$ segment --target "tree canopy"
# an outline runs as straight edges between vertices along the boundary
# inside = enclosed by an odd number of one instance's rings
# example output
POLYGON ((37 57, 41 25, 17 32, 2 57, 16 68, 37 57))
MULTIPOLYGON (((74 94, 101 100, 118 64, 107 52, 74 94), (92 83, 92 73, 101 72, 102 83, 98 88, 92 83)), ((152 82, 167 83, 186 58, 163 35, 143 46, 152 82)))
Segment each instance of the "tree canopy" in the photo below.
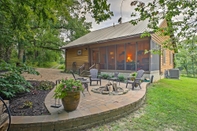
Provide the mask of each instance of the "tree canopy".
POLYGON ((0 95, 9 98, 13 97, 17 93, 28 91, 25 85, 27 86, 30 84, 20 75, 24 72, 35 73, 32 69, 22 64, 17 64, 20 62, 24 61, 26 56, 32 63, 34 62, 39 64, 38 66, 42 64, 47 64, 47 62, 52 62, 57 60, 61 55, 59 47, 63 45, 64 39, 60 36, 65 33, 66 39, 73 40, 89 32, 90 26, 91 28, 91 23, 86 22, 86 18, 85 17, 87 13, 90 13, 97 23, 101 22, 109 18, 114 14, 109 10, 110 4, 107 3, 107 0, 0 0, 0 66, 0 71, 8 71, 0 78, 0 95), (17 54, 19 61, 16 65, 12 64, 8 64, 11 57, 15 57, 17 54))
POLYGON ((57 0, 59 1, 44 0, 40 1, 36 0, 24 0, 20 1, 16 0, 1 0, 0 3, 0 49, 1 53, 0 58, 6 61, 9 61, 11 52, 15 48, 19 49, 18 53, 19 59, 27 48, 40 48, 53 50, 57 50, 62 44, 63 40, 59 37, 62 32, 66 32, 68 39, 72 40, 77 38, 87 33, 91 26, 91 24, 86 22, 85 16, 88 12, 98 23, 109 18, 114 14, 109 10, 110 5, 107 2, 107 0, 57 0))
MULTIPOLYGON (((73 40, 89 32, 89 30, 91 27, 91 23, 87 23, 85 17, 87 13, 90 13, 97 23, 99 23, 110 18, 113 14, 110 10, 110 4, 107 3, 107 0, 65 0, 55 1, 45 0, 41 1, 35 0, 28 1, 28 0, 19 1, 15 0, 1 0, 0 3, 0 51, 2 52, 0 55, 0 59, 6 60, 6 61, 10 59, 10 55, 13 49, 18 49, 18 56, 20 59, 25 49, 32 48, 39 48, 51 50, 57 50, 63 44, 63 40, 60 36, 63 31, 68 40, 73 40)), ((190 39, 195 35, 197 27, 197 7, 196 0, 152 0, 151 2, 145 3, 141 1, 135 0, 131 2, 131 6, 135 6, 135 12, 131 13, 132 18, 131 23, 136 24, 142 20, 149 19, 150 22, 148 26, 149 28, 153 29, 153 32, 158 32, 162 35, 166 35, 170 36, 170 40, 162 44, 164 48, 165 47, 172 50, 176 53, 182 46, 179 41, 181 40, 190 39), (160 20, 164 19, 167 21, 168 26, 163 28, 159 28, 160 20)))
POLYGON ((183 41, 179 44, 181 44, 183 48, 179 49, 180 50, 178 54, 176 54, 176 64, 178 68, 187 74, 187 76, 191 76, 191 74, 194 78, 195 77, 197 72, 197 58, 196 60, 197 52, 197 38, 196 36, 192 38, 193 39, 183 41), (189 43, 191 44, 188 44, 189 43))
POLYGON ((137 24, 137 22, 147 19, 149 19, 150 22, 148 26, 149 28, 153 29, 153 32, 157 32, 165 36, 170 36, 170 40, 164 43, 163 42, 163 47, 167 48, 174 51, 176 53, 177 53, 179 48, 182 48, 182 44, 179 44, 181 40, 190 39, 192 39, 196 32, 197 28, 197 12, 196 8, 197 8, 196 0, 152 0, 151 2, 145 3, 141 1, 133 1, 131 2, 131 6, 135 6, 135 10, 136 11, 131 14, 132 18, 131 23, 133 24, 137 24), (167 22, 167 27, 161 28, 159 28, 159 24, 160 20, 164 20, 164 18, 167 22))

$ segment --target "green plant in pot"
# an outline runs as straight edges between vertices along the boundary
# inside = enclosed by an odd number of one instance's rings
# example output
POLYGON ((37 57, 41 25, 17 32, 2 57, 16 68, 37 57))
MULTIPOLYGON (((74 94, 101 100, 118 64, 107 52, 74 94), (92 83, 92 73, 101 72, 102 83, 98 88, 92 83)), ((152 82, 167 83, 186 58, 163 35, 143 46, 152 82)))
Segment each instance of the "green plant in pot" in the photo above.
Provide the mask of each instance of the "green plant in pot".
POLYGON ((55 92, 54 96, 57 100, 57 98, 62 100, 62 103, 64 107, 64 110, 70 112, 68 111, 72 111, 76 109, 79 103, 80 99, 80 91, 83 91, 84 89, 84 88, 79 80, 69 79, 65 78, 67 79, 62 79, 60 84, 58 84, 54 92, 55 92))
POLYGON ((130 79, 134 81, 137 74, 138 73, 134 72, 130 74, 131 77, 132 78, 130 79))

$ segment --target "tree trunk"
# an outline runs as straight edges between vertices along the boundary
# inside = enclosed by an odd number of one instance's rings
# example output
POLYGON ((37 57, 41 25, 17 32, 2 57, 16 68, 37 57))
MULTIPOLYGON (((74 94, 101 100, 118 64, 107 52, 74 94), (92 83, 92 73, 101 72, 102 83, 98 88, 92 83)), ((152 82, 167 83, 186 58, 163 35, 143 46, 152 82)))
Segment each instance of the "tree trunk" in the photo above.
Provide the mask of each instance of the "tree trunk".
POLYGON ((0 45, 0 53, 1 51, 0 56, 0 60, 3 60, 3 48, 1 44, 0 45))
POLYGON ((18 52, 18 56, 19 62, 22 62, 23 61, 24 49, 19 49, 18 52))
POLYGON ((18 58, 19 62, 21 62, 22 64, 24 52, 24 47, 23 49, 22 43, 19 42, 18 45, 18 58))
POLYGON ((0 53, 1 51, 0 55, 0 59, 6 61, 4 62, 9 62, 12 50, 12 47, 6 47, 1 44, 0 45, 0 53))
POLYGON ((194 58, 192 54, 191 58, 192 62, 192 71, 193 77, 195 77, 195 73, 194 64, 194 58))
POLYGON ((184 66, 184 67, 186 71, 188 77, 189 75, 189 74, 187 66, 184 66))
POLYGON ((5 55, 5 60, 7 63, 10 59, 11 54, 12 50, 12 47, 8 47, 4 50, 6 50, 5 55))
POLYGON ((34 53, 35 61, 37 58, 39 53, 36 49, 34 53))

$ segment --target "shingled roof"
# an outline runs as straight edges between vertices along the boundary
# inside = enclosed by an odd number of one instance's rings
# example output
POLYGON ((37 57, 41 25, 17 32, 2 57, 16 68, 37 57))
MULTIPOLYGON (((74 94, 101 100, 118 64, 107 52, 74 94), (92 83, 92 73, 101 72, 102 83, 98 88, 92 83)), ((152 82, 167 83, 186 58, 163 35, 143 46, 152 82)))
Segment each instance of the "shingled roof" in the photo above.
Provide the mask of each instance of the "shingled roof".
POLYGON ((98 43, 109 40, 119 39, 128 37, 138 35, 144 32, 145 31, 147 31, 148 20, 144 20, 146 21, 141 21, 136 25, 132 25, 132 24, 128 22, 120 24, 105 28, 94 31, 91 32, 73 41, 62 47, 63 48, 68 48, 76 46, 80 46, 85 45, 98 43))

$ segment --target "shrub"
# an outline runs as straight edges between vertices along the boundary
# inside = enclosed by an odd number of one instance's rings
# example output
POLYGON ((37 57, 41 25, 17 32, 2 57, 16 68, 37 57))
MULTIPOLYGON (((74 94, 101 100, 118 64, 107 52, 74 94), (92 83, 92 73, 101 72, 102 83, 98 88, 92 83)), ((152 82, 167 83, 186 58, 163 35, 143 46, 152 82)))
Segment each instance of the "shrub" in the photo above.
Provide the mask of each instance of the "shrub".
POLYGON ((0 96, 1 96, 6 99, 9 99, 13 97, 18 93, 28 92, 30 90, 26 87, 32 87, 30 83, 26 81, 24 77, 21 75, 24 71, 25 72, 32 74, 38 74, 36 75, 40 74, 37 72, 32 68, 28 67, 25 65, 20 64, 20 66, 16 67, 15 65, 9 64, 3 61, 3 62, 0 63, 0 70, 4 70, 8 71, 6 72, 1 76, 0 83, 0 96))
POLYGON ((100 76, 104 79, 107 79, 111 77, 107 74, 103 74, 100 76))
POLYGON ((57 68, 60 69, 65 69, 65 65, 61 65, 57 68))
POLYGON ((32 108, 33 104, 31 101, 25 101, 23 104, 23 108, 32 108))
POLYGON ((119 78, 118 79, 122 82, 126 81, 125 80, 125 77, 121 75, 117 77, 119 78))
POLYGON ((41 80, 40 85, 39 84, 36 88, 40 90, 51 90, 55 85, 53 82, 49 81, 42 81, 41 80))

